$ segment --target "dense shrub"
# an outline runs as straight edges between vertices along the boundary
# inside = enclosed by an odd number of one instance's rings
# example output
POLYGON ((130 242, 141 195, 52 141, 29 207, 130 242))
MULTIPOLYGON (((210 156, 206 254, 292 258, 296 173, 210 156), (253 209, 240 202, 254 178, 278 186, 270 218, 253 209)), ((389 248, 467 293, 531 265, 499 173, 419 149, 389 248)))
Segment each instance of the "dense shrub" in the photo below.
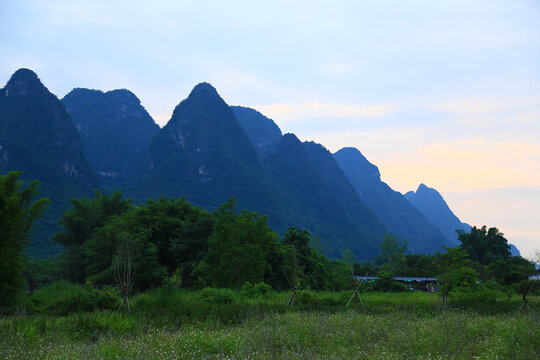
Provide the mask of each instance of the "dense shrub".
POLYGON ((474 287, 465 287, 457 288, 449 293, 449 305, 452 307, 464 309, 472 309, 486 313, 493 313, 513 309, 513 305, 508 301, 504 301, 508 299, 508 295, 498 290, 491 289, 484 286, 479 285, 474 287))
POLYGON ((63 280, 48 285, 37 291, 28 298, 27 305, 28 312, 35 312, 53 315, 64 315, 72 313, 89 312, 98 310, 117 309, 120 303, 120 300, 116 291, 111 288, 106 288, 102 290, 93 289, 89 286, 84 286, 73 284, 63 280))
POLYGON ((230 304, 234 302, 234 292, 229 289, 219 289, 207 287, 198 292, 198 297, 201 302, 209 304, 230 304))
POLYGON ((387 271, 380 271, 378 274, 378 279, 366 286, 366 290, 378 291, 383 292, 404 292, 409 291, 408 287, 404 284, 394 281, 394 277, 392 273, 387 271))
POLYGON ((247 297, 254 298, 261 297, 266 295, 272 290, 271 286, 263 282, 258 282, 260 283, 253 284, 249 282, 247 282, 242 286, 241 291, 242 295, 247 297))
POLYGON ((297 291, 295 300, 297 304, 309 307, 315 307, 317 304, 317 293, 307 290, 300 290, 298 291, 297 291))

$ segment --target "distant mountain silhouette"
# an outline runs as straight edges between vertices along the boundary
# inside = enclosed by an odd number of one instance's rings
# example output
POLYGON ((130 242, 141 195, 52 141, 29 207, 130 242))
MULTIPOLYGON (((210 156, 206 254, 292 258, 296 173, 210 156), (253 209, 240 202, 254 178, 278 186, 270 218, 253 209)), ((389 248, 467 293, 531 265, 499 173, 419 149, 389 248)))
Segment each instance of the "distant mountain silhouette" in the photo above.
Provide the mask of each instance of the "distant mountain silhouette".
POLYGON ((256 110, 247 107, 235 106, 231 106, 232 109, 240 125, 243 129, 250 139, 253 145, 259 154, 264 155, 273 151, 281 139, 282 133, 279 127, 270 119, 266 117, 256 110))
POLYGON ((149 150, 150 140, 159 132, 159 127, 150 116, 141 104, 138 98, 128 90, 116 90, 105 92, 80 88, 76 88, 66 95, 62 101, 78 129, 80 134, 84 153, 90 165, 100 177, 101 186, 111 189, 123 188, 140 182, 148 167, 149 161, 149 150))
POLYGON ((58 230, 57 223, 60 216, 69 205, 69 200, 74 197, 92 196, 92 189, 98 187, 98 178, 85 161, 78 132, 64 107, 57 97, 49 92, 33 71, 26 69, 19 69, 13 75, 4 88, 0 89, 0 174, 15 170, 24 172, 22 178, 28 181, 36 179, 42 183, 40 195, 51 198, 52 202, 42 219, 36 221, 40 228, 36 229, 30 249, 30 254, 44 256, 59 251, 60 246, 48 240, 58 230))
POLYGON ((511 244, 509 243, 510 248, 511 256, 521 256, 520 251, 514 244, 511 244))
POLYGON ((363 200, 372 211, 376 214, 388 231, 399 238, 408 240, 408 248, 411 253, 432 253, 441 249, 446 243, 446 237, 423 216, 421 212, 409 203, 402 194, 391 189, 386 183, 382 182, 378 168, 372 164, 355 148, 343 148, 334 154, 335 159, 363 200))
POLYGON ((407 192, 404 196, 412 205, 422 212, 422 213, 430 223, 436 226, 447 238, 447 246, 456 246, 460 244, 456 230, 462 230, 468 233, 471 231, 471 226, 460 221, 454 214, 438 191, 421 183, 416 192, 412 191, 407 192))

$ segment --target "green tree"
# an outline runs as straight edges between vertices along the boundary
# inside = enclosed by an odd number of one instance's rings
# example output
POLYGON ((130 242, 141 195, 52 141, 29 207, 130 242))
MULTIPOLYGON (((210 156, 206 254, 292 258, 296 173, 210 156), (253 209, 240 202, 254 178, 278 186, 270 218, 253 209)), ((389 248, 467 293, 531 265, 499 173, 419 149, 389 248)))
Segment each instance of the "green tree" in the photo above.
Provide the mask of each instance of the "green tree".
POLYGON ((320 254, 309 245, 312 238, 311 234, 306 230, 294 227, 290 227, 285 234, 282 243, 285 250, 292 246, 294 251, 288 251, 288 255, 285 255, 285 270, 289 273, 294 270, 290 267, 294 263, 290 261, 294 260, 296 269, 294 271, 303 288, 318 290, 334 288, 332 270, 332 265, 326 256, 320 254), (293 254, 295 259, 290 259, 293 254))
POLYGON ((479 229, 475 226, 472 228, 470 233, 466 233, 462 230, 458 230, 458 240, 463 244, 459 245, 468 253, 471 260, 486 265, 498 260, 510 258, 511 252, 506 238, 504 238, 504 234, 494 227, 487 229, 486 225, 479 229))
POLYGON ((466 251, 458 246, 454 248, 444 248, 448 251, 444 253, 437 252, 436 256, 437 270, 437 277, 441 285, 443 297, 443 303, 446 303, 448 292, 460 286, 468 286, 474 284, 478 276, 475 270, 470 267, 471 262, 466 251))
POLYGON ((194 272, 199 278, 202 284, 218 287, 234 287, 239 288, 247 281, 254 283, 262 282, 269 265, 267 259, 273 243, 277 240, 277 235, 267 224, 267 216, 260 216, 254 212, 244 210, 238 215, 234 210, 235 200, 231 199, 215 211, 214 215, 216 219, 214 231, 208 240, 208 252, 197 266, 194 272))
POLYGON ((389 271, 382 270, 377 273, 378 278, 373 285, 373 289, 377 291, 386 292, 400 292, 408 290, 407 286, 396 281, 394 281, 394 275, 389 271))
POLYGON ((207 251, 207 241, 213 231, 215 219, 211 213, 199 207, 195 207, 184 198, 175 199, 168 199, 162 196, 157 200, 147 200, 146 205, 138 207, 124 216, 126 223, 126 231, 133 233, 149 231, 150 235, 148 241, 156 245, 159 264, 166 267, 166 271, 170 275, 180 269, 183 281, 183 286, 191 286, 193 282, 191 272, 195 264, 201 261, 207 251))
POLYGON ((25 189, 22 182, 17 179, 22 172, 11 172, 6 175, 0 175, 0 289, 0 307, 7 307, 15 305, 17 301, 25 282, 23 275, 24 265, 22 252, 35 219, 43 214, 46 206, 50 201, 44 198, 33 201, 39 183, 33 180, 25 189))
MULTIPOLYGON (((113 217, 120 215, 132 207, 131 203, 131 199, 123 200, 121 192, 115 191, 111 195, 103 194, 99 191, 95 189, 95 196, 91 200, 84 197, 71 200, 72 208, 65 211, 60 220, 60 224, 64 227, 64 231, 56 234, 53 240, 65 246, 68 254, 67 271, 70 280, 82 283, 85 279, 86 275, 85 270, 89 263, 88 259, 85 253, 83 245, 89 240, 95 231, 104 225, 109 220, 113 217)), ((107 257, 111 254, 101 252, 98 256, 103 257, 107 257)))
MULTIPOLYGON (((161 197, 157 200, 148 200, 145 204, 115 212, 107 212, 108 216, 100 221, 92 221, 93 216, 87 216, 91 221, 92 231, 86 231, 81 245, 73 246, 71 254, 79 254, 82 262, 83 273, 79 275, 85 280, 98 284, 113 284, 113 270, 111 266, 117 242, 124 237, 128 237, 137 255, 133 260, 137 268, 137 276, 134 285, 135 289, 143 289, 152 286, 159 285, 165 275, 180 272, 184 286, 190 286, 192 282, 191 270, 193 264, 201 260, 206 252, 206 240, 212 232, 214 220, 212 214, 198 207, 193 206, 183 198, 176 200, 161 197)), ((89 201, 84 198, 82 209, 87 209, 90 214, 97 213, 99 218, 102 199, 89 201)), ((71 216, 66 218, 73 221, 71 216)))
POLYGON ((158 250, 156 245, 151 242, 151 230, 145 229, 134 231, 124 217, 116 217, 100 228, 96 230, 92 236, 84 245, 84 252, 86 256, 85 280, 97 284, 114 284, 114 255, 117 249, 117 244, 127 238, 129 239, 129 245, 132 252, 132 260, 133 268, 137 268, 137 275, 134 282, 134 289, 141 290, 154 286, 158 286, 167 273, 166 268, 158 262, 158 250))
POLYGON ((427 276, 435 276, 437 273, 437 265, 434 257, 430 255, 420 254, 405 254, 406 263, 406 267, 400 270, 400 275, 405 276, 418 276, 422 277, 427 276))
POLYGON ((387 232, 380 245, 381 252, 375 259, 375 264, 380 265, 384 269, 391 272, 393 275, 397 275, 400 270, 405 267, 406 263, 405 253, 407 249, 407 240, 400 242, 398 238, 387 232))
POLYGON ((490 263, 487 267, 493 279, 502 285, 509 285, 520 282, 526 279, 535 272, 535 266, 525 259, 519 256, 514 256, 506 259, 501 259, 490 263))

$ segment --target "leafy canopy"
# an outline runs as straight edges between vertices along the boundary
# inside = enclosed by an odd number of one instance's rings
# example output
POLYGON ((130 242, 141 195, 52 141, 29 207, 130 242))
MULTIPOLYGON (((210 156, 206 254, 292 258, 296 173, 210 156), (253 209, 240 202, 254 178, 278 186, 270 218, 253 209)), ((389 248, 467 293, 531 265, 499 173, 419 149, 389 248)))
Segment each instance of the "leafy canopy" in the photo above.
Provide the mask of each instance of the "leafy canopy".
POLYGON ((43 198, 33 201, 39 183, 33 180, 25 189, 22 182, 18 180, 22 172, 11 172, 6 175, 0 175, 0 289, 0 307, 7 307, 15 304, 25 282, 23 275, 24 265, 22 253, 35 219, 41 216, 50 200, 43 198))
POLYGON ((220 287, 240 287, 246 282, 257 283, 263 281, 268 265, 267 259, 273 244, 277 239, 277 235, 267 224, 267 216, 260 216, 255 212, 243 210, 239 215, 234 210, 235 200, 231 199, 214 212, 216 221, 212 235, 208 239, 208 252, 196 268, 195 272, 203 284, 220 287))
POLYGON ((473 227, 470 233, 466 233, 462 230, 458 230, 458 240, 462 243, 461 247, 468 253, 471 260, 476 261, 484 265, 487 265, 495 261, 508 258, 511 256, 510 249, 506 238, 504 238, 504 234, 494 227, 489 228, 489 231, 485 225, 481 228, 473 227))

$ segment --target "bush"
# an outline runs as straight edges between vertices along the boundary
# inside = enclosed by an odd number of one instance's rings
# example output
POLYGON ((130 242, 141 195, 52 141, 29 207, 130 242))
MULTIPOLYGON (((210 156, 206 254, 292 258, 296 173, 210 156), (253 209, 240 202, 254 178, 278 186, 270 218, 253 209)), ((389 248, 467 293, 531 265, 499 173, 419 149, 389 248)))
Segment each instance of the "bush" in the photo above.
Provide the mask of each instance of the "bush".
POLYGON ((303 306, 311 307, 315 307, 317 303, 317 297, 315 292, 307 290, 298 290, 296 294, 295 301, 295 303, 297 303, 303 306))
POLYGON ((182 285, 182 269, 176 269, 171 275, 164 278, 162 282, 162 285, 169 288, 174 289, 181 289, 182 285))
POLYGON ((243 296, 253 298, 262 297, 266 295, 272 290, 271 286, 263 282, 258 282, 260 283, 253 284, 248 281, 243 285, 241 289, 241 293, 243 296))
POLYGON ((76 284, 71 284, 66 281, 62 280, 46 286, 32 294, 28 299, 26 308, 30 312, 36 312, 54 315, 64 315, 72 313, 85 312, 90 312, 98 310, 116 310, 120 304, 120 300, 117 293, 114 289, 108 287, 102 290, 93 289, 89 286, 84 287, 76 284))
POLYGON ((502 301, 508 297, 505 293, 482 286, 468 287, 459 287, 449 293, 449 306, 465 309, 473 309, 487 313, 500 311, 501 310, 510 310, 511 304, 507 301, 502 301), (497 300, 501 298, 501 302, 497 300))
POLYGON ((376 291, 387 292, 404 292, 409 291, 408 287, 404 284, 394 281, 392 273, 387 271, 381 271, 377 274, 379 278, 375 280, 372 289, 376 291))
POLYGON ((210 304, 229 304, 234 303, 234 294, 232 290, 228 289, 223 289, 211 288, 207 287, 203 289, 198 293, 199 300, 203 303, 210 304))

